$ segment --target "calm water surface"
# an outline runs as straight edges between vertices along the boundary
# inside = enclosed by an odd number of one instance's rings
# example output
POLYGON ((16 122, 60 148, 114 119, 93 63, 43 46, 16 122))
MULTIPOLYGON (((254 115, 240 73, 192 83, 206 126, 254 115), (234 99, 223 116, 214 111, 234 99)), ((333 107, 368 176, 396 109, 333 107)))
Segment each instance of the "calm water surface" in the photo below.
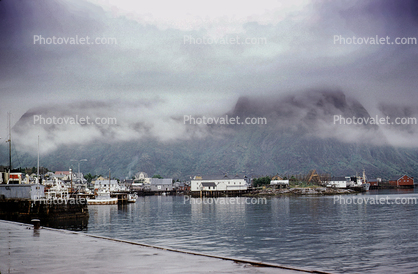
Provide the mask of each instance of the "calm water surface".
MULTIPOLYGON (((218 204, 203 204, 196 200, 185 202, 184 196, 150 196, 139 198, 136 203, 122 206, 112 205, 89 206, 90 216, 87 233, 134 241, 148 244, 182 249, 223 256, 236 257, 334 272, 365 272, 380 273, 384 272, 409 273, 418 272, 418 204, 346 204, 334 203, 335 198, 331 196, 311 197, 307 196, 267 198, 267 204, 244 204, 244 198, 240 198, 241 204, 228 204, 219 197, 218 204)), ((396 197, 418 199, 418 192, 413 190, 376 191, 354 196, 365 198, 384 198, 389 197, 393 203, 396 197)), ((346 202, 355 195, 345 196, 346 202)))

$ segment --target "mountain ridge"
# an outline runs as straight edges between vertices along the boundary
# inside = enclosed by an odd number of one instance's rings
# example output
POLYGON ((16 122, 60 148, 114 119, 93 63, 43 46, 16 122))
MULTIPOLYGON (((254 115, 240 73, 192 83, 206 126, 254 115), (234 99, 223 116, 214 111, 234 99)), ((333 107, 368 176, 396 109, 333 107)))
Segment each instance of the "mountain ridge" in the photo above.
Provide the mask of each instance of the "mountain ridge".
MULTIPOLYGON (((186 125, 186 132, 195 137, 174 140, 162 141, 147 135, 139 140, 121 141, 104 141, 81 144, 62 144, 58 149, 41 156, 41 165, 53 170, 66 170, 71 166, 78 168, 70 159, 89 159, 80 166, 83 173, 106 174, 110 167, 113 175, 119 178, 129 178, 139 171, 143 171, 151 175, 156 174, 177 179, 187 179, 196 175, 219 174, 245 174, 252 177, 280 174, 306 174, 312 169, 335 176, 353 175, 365 169, 369 177, 391 177, 399 174, 418 175, 418 149, 390 146, 378 125, 333 125, 333 115, 366 117, 371 115, 357 100, 347 98, 342 91, 310 91, 305 93, 274 98, 261 98, 241 97, 227 115, 242 117, 263 117, 267 118, 267 125, 194 125, 186 125), (197 138, 193 133, 199 130, 205 133, 197 138)), ((20 165, 24 167, 36 166, 36 157, 28 153, 23 153, 20 165)), ((24 115, 15 126, 21 132, 30 125, 27 120, 29 115, 24 115)), ((5 163, 5 150, 3 146, 1 161, 5 163)))

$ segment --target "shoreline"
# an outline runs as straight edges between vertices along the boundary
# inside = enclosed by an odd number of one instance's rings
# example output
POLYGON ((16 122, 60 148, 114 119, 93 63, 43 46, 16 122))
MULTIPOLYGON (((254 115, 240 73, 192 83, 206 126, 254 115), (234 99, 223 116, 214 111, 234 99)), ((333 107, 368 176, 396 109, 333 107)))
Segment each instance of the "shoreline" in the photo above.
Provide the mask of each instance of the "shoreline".
POLYGON ((339 189, 335 188, 317 187, 308 187, 306 188, 297 187, 293 188, 281 188, 283 189, 268 188, 261 190, 257 190, 243 195, 244 197, 277 196, 296 196, 311 195, 315 196, 330 195, 330 196, 334 195, 338 195, 357 194, 361 192, 350 189, 339 189))

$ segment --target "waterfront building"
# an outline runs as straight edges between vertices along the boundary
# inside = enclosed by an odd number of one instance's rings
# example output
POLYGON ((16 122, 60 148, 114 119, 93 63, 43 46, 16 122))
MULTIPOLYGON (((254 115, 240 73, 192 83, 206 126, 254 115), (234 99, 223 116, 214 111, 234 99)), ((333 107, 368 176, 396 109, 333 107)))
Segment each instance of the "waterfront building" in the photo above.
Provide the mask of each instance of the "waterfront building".
POLYGON ((126 189, 118 184, 117 180, 111 180, 101 177, 100 176, 97 180, 93 181, 92 181, 95 190, 102 189, 107 189, 111 192, 125 191, 126 189))
POLYGON ((229 177, 226 175, 216 175, 212 176, 195 176, 191 181, 191 192, 206 191, 221 191, 225 192, 230 191, 246 191, 249 187, 250 183, 249 182, 249 178, 246 176, 241 176, 237 175, 233 177, 229 177))
POLYGON ((149 188, 151 192, 172 192, 173 190, 173 186, 172 179, 170 178, 161 179, 155 178, 150 178, 150 181, 149 188))
POLYGON ((370 187, 374 187, 375 188, 379 186, 379 185, 382 181, 382 179, 380 178, 373 178, 375 179, 370 179, 369 178, 368 183, 370 183, 370 187))
POLYGON ((150 179, 152 179, 148 177, 147 173, 143 172, 139 172, 135 174, 135 177, 133 181, 132 186, 140 186, 148 184, 149 186, 150 182, 150 179))
POLYGON ((407 175, 402 175, 404 176, 397 176, 390 179, 389 180, 389 184, 392 186, 400 188, 413 188, 414 186, 414 178, 407 175))
POLYGON ((346 188, 347 186, 347 182, 348 182, 352 179, 349 177, 331 177, 329 181, 328 181, 326 186, 328 187, 341 188, 346 188))

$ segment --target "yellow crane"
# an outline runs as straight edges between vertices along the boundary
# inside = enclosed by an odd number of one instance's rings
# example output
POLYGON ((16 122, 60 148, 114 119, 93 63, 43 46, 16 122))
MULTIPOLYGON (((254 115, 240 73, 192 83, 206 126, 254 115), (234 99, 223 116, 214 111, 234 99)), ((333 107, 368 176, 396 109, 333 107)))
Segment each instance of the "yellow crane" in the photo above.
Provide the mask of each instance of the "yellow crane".
POLYGON ((308 176, 308 178, 307 182, 309 183, 313 182, 312 183, 320 184, 321 183, 321 179, 319 175, 317 173, 315 169, 313 170, 311 170, 308 176))

